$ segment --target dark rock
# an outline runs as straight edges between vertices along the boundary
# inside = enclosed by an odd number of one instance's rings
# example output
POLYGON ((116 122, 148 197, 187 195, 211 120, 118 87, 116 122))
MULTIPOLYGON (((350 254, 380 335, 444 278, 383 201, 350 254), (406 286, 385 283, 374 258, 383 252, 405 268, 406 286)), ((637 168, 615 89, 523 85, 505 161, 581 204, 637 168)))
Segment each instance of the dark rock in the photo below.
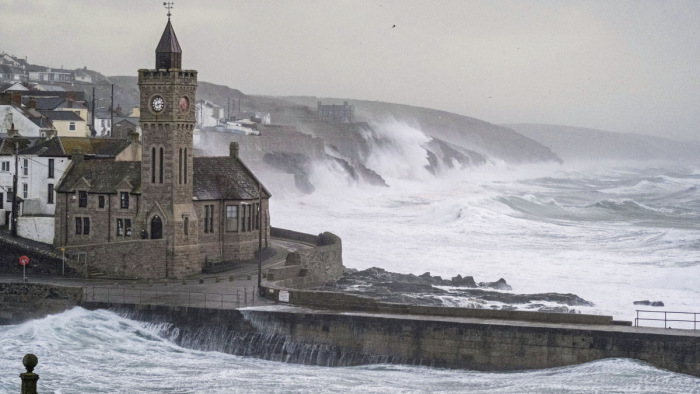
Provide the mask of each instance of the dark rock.
POLYGON ((462 277, 462 276, 458 274, 458 275, 452 278, 452 285, 458 287, 468 287, 473 288, 477 287, 473 277, 471 276, 462 277))
POLYGON ((655 307, 663 307, 665 306, 663 302, 661 301, 654 301, 656 302, 652 302, 650 306, 655 307))
POLYGON ((634 301, 633 304, 636 305, 647 305, 647 306, 651 304, 652 303, 648 300, 643 300, 641 301, 634 301))
POLYGON ((512 290, 512 287, 506 283, 506 281, 502 278, 495 282, 481 282, 479 283, 479 287, 483 287, 495 289, 500 290, 512 290))

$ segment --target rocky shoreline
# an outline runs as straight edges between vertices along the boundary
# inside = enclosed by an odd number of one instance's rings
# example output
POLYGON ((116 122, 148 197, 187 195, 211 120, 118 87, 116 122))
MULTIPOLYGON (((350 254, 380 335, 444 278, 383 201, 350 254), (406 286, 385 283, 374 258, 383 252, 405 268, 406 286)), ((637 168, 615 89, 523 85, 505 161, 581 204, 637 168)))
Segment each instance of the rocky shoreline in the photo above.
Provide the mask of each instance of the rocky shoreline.
POLYGON ((439 276, 432 276, 429 272, 419 275, 394 273, 376 267, 364 270, 346 269, 341 277, 336 281, 322 286, 322 290, 341 292, 371 297, 386 302, 404 303, 414 305, 439 306, 452 306, 509 310, 529 310, 566 313, 577 313, 576 307, 586 307, 595 306, 592 302, 583 299, 574 294, 550 293, 522 294, 512 292, 512 287, 502 278, 494 282, 476 282, 472 276, 464 276, 458 275, 450 279, 444 279, 439 276))

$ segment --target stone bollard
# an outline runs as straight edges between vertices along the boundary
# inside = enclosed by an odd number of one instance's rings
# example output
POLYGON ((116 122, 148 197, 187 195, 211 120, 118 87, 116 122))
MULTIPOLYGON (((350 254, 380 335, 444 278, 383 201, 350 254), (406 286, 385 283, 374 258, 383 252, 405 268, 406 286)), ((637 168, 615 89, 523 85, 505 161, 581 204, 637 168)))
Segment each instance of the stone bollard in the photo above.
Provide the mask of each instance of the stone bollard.
POLYGON ((38 363, 38 358, 33 354, 26 354, 22 361, 27 371, 26 373, 21 373, 20 377, 22 381, 21 394, 37 394, 37 382, 39 378, 38 374, 33 373, 34 368, 38 363))

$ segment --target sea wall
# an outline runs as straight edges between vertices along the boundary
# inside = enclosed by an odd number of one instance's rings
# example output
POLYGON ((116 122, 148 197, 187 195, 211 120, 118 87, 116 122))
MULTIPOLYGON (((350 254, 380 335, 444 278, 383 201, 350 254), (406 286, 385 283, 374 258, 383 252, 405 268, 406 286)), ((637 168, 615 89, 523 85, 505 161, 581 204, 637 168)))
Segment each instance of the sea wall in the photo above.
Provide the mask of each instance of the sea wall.
POLYGON ((270 236, 315 245, 310 248, 288 253, 283 267, 268 269, 266 276, 267 281, 272 284, 274 288, 289 288, 300 289, 316 287, 330 281, 338 279, 343 274, 342 249, 342 242, 339 237, 329 232, 325 232, 316 236, 284 229, 272 228, 270 236))
POLYGON ((82 300, 83 292, 82 288, 76 288, 28 283, 0 283, 0 325, 18 324, 27 320, 42 318, 50 314, 60 313, 77 305, 82 300))

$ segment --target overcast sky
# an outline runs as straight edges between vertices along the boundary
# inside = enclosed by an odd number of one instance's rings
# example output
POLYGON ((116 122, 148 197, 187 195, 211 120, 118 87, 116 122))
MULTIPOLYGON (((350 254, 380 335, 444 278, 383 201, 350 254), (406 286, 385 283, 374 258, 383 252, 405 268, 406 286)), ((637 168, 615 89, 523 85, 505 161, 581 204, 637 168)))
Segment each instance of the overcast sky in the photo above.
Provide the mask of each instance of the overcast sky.
MULTIPOLYGON (((249 94, 303 95, 387 101, 445 110, 496 123, 549 123, 657 135, 700 142, 700 1, 493 1, 406 1, 321 0, 179 1, 175 1, 172 21, 183 51, 183 68, 199 70, 199 80, 228 85, 249 94)), ((167 20, 162 1, 130 0, 0 0, 0 51, 26 57, 33 63, 74 68, 86 66, 107 75, 136 75, 138 68, 154 68, 154 51, 167 20)))

